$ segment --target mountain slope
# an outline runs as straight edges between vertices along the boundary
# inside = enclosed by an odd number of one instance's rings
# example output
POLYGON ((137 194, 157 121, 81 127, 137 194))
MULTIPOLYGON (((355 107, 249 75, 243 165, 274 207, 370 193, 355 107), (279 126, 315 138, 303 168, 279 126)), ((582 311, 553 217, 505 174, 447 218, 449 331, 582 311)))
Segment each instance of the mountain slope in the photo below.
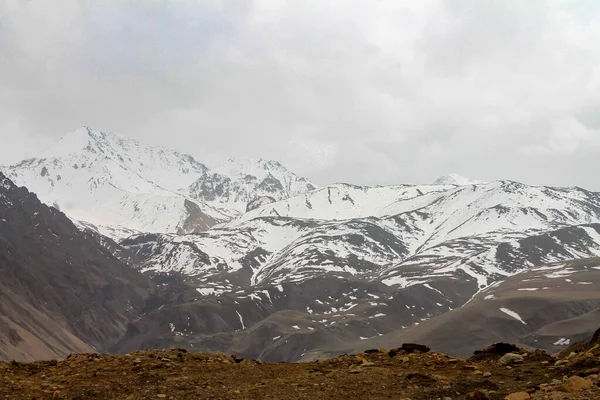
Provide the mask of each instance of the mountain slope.
POLYGON ((530 348, 539 348, 554 353, 564 350, 568 345, 587 338, 596 330, 600 321, 600 258, 591 258, 540 266, 505 279, 479 294, 465 306, 436 317, 422 324, 375 339, 368 345, 375 346, 386 346, 394 343, 417 341, 427 343, 436 351, 447 351, 451 356, 468 357, 476 349, 498 342, 519 343, 530 348))
POLYGON ((103 350, 120 340, 130 320, 138 317, 146 301, 148 280, 140 274, 115 258, 96 243, 92 237, 79 231, 64 214, 39 202, 36 196, 25 189, 16 187, 10 180, 0 173, 0 297, 0 359, 29 360, 62 357, 71 352, 103 350))

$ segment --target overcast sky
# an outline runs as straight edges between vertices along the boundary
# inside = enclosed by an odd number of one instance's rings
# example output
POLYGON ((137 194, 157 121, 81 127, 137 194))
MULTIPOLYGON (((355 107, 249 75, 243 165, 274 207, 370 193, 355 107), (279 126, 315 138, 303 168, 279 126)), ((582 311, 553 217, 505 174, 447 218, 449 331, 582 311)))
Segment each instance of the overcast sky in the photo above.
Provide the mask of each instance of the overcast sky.
POLYGON ((600 0, 575 1, 539 0, 378 0, 134 1, 4 0, 0 2, 0 165, 29 156, 82 124, 186 152, 211 165, 230 157, 273 158, 319 184, 342 181, 362 184, 425 183, 451 171, 479 180, 512 179, 527 183, 600 188, 600 0))

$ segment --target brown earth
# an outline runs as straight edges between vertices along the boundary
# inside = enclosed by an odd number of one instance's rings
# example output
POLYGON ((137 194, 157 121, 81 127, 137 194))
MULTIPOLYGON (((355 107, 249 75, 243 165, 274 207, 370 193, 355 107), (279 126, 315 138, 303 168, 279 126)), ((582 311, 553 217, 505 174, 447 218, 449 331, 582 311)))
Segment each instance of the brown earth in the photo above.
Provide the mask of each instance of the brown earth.
POLYGON ((508 345, 489 347, 468 360, 454 359, 442 354, 429 352, 423 353, 410 346, 390 351, 372 350, 355 355, 347 355, 328 360, 294 364, 266 364, 220 353, 215 354, 193 353, 178 349, 136 352, 123 356, 95 354, 73 354, 63 360, 38 362, 23 364, 14 362, 0 363, 0 399, 238 399, 482 399, 537 399, 600 399, 598 371, 600 366, 600 350, 598 346, 557 360, 541 351, 528 351, 508 345), (522 361, 508 365, 502 363, 501 358, 506 351, 523 356, 522 361))

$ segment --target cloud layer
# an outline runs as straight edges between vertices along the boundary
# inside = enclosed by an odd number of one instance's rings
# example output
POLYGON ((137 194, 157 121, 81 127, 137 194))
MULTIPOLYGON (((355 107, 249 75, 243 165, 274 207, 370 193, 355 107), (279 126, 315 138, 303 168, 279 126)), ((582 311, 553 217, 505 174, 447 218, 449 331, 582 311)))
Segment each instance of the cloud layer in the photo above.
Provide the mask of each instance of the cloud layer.
POLYGON ((79 126, 88 125, 187 152, 210 164, 231 157, 274 158, 321 184, 339 181, 366 184, 427 183, 451 171, 479 180, 512 179, 534 184, 577 185, 600 191, 600 79, 600 3, 596 1, 518 0, 399 1, 393 0, 278 1, 74 1, 10 0, 0 3, 0 158, 8 161, 34 154, 36 150, 79 126))

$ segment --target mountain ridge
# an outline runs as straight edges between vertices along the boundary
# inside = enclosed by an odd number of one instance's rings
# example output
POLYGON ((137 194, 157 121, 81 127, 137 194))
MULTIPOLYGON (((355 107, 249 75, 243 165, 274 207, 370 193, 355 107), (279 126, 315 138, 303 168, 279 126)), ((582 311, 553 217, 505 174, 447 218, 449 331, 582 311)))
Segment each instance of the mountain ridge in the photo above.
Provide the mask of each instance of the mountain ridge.
POLYGON ((30 158, 14 165, 1 168, 10 178, 36 192, 45 203, 60 208, 75 220, 95 226, 103 234, 117 238, 122 238, 131 231, 144 232, 177 232, 184 233, 202 231, 219 222, 225 221, 245 211, 248 203, 268 194, 277 200, 315 187, 310 182, 292 173, 276 162, 259 160, 256 170, 262 171, 262 179, 252 175, 229 177, 212 171, 191 156, 156 146, 146 146, 137 141, 111 133, 96 131, 88 127, 82 127, 62 137, 60 141, 45 151, 40 158, 30 158))

